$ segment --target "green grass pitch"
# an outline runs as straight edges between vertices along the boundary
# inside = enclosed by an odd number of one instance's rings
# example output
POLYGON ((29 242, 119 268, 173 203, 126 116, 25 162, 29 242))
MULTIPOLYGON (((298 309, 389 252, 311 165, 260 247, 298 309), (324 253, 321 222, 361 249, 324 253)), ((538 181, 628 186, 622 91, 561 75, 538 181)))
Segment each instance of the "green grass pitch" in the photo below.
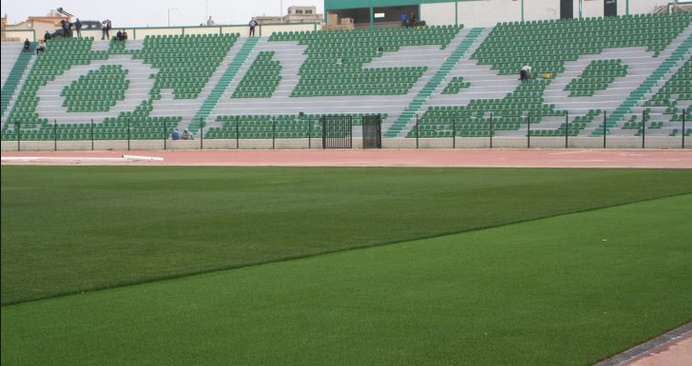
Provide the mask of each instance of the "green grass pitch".
POLYGON ((692 224, 692 170, 595 169, 300 168, 158 167, 54 167, 2 166, 2 364, 200 365, 588 365, 692 320, 692 224))

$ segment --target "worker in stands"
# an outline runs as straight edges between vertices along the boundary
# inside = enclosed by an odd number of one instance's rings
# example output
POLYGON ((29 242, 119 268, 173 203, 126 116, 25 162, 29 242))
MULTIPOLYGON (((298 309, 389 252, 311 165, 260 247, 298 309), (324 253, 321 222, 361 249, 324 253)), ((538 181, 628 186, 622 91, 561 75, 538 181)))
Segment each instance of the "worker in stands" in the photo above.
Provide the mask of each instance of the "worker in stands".
POLYGON ((527 64, 526 64, 521 68, 520 73, 520 80, 523 81, 527 80, 530 78, 532 70, 532 67, 527 64))

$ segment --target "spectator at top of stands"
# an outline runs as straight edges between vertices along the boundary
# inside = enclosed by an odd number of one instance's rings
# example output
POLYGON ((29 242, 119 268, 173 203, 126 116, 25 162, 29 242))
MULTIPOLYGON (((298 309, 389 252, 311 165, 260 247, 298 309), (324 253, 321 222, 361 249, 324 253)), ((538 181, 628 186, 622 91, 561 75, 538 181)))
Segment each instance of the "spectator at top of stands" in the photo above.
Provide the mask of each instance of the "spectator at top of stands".
POLYGON ((30 51, 31 42, 30 42, 28 38, 26 38, 26 40, 24 42, 23 52, 27 52, 30 51))
POLYGON ((107 19, 102 22, 102 40, 110 40, 110 33, 109 33, 112 26, 112 24, 110 20, 107 19))
POLYGON ((40 52, 44 52, 46 49, 46 43, 44 40, 40 40, 38 45, 36 49, 36 52, 37 56, 40 52))
POLYGON ((207 26, 212 26, 214 25, 214 21, 212 20, 212 16, 209 16, 208 20, 207 21, 207 26))
POLYGON ((415 27, 416 23, 416 16, 414 12, 412 11, 411 11, 408 17, 409 26, 411 27, 415 27))
POLYGON ((255 18, 254 17, 250 20, 249 25, 249 36, 254 36, 255 34, 255 28, 257 25, 258 24, 255 18))
POLYGON ((62 21, 61 19, 61 27, 63 31, 63 37, 69 37, 71 36, 70 31, 70 23, 63 19, 62 21))
POLYGON ((81 38, 81 34, 82 24, 79 18, 76 18, 76 22, 74 23, 78 39, 79 38, 81 38))
POLYGON ((404 27, 408 27, 408 14, 404 11, 403 10, 400 16, 401 26, 404 27))
POLYGON ((51 39, 51 35, 50 35, 49 31, 46 31, 44 35, 44 41, 47 41, 51 39))
POLYGON ((118 31, 116 35, 117 40, 118 40, 122 41, 127 40, 127 32, 124 30, 120 30, 122 31, 118 31))

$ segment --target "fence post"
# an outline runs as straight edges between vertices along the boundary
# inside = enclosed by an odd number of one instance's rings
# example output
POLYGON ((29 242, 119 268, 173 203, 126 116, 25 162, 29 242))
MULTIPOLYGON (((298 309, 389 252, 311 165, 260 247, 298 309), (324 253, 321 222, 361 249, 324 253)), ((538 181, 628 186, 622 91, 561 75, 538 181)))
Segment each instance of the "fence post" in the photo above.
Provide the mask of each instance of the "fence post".
POLYGON ((130 151, 131 151, 131 118, 127 118, 127 138, 128 146, 127 150, 130 151))
POLYGON ((530 112, 528 112, 526 118, 527 116, 527 149, 530 149, 531 147, 531 142, 530 144, 531 138, 531 129, 530 112))
POLYGON ((17 132, 17 151, 21 151, 21 120, 18 120, 18 122, 15 122, 15 128, 17 132))
POLYGON ((94 122, 92 117, 90 125, 91 144, 91 150, 94 151, 95 146, 94 137, 95 139, 94 132, 94 122))
POLYGON ((569 112, 567 111, 565 115, 565 149, 568 149, 569 129, 569 112))
POLYGON ((682 147, 684 150, 685 146, 685 141, 686 129, 685 131, 686 123, 686 109, 683 109, 682 129, 682 147))
POLYGON ((168 127, 165 121, 162 121, 163 130, 164 147, 164 151, 167 150, 167 141, 168 131, 168 127))
POLYGON ((272 149, 275 149, 276 127, 276 121, 275 117, 272 117, 272 149))
POLYGON ((327 132, 326 125, 326 117, 324 114, 321 118, 320 122, 322 127, 322 148, 323 150, 326 149, 327 134, 325 133, 327 132))
POLYGON ((238 151, 239 147, 239 116, 236 116, 236 148, 238 151))
POLYGON ((204 149, 203 145, 204 135, 204 129, 205 125, 204 118, 202 117, 200 117, 200 131, 199 135, 200 143, 200 150, 202 150, 204 149))
POLYGON ((53 134, 54 147, 54 151, 57 151, 57 119, 54 119, 53 134))
POLYGON ((492 149, 493 147, 493 137, 494 133, 493 118, 493 112, 491 112, 490 113, 489 132, 490 132, 489 143, 490 143, 489 148, 492 149))
POLYGON ((646 110, 643 110, 642 113, 642 125, 641 129, 642 135, 642 149, 646 148, 645 147, 646 126, 646 110))
POLYGON ((456 147, 456 123, 458 116, 458 115, 454 118, 453 119, 452 127, 453 137, 452 135, 453 141, 453 149, 457 148, 456 147))
POLYGON ((312 124, 308 117, 307 124, 308 122, 308 149, 311 149, 311 145, 312 129, 312 124))
POLYGON ((606 141, 607 129, 606 123, 607 117, 607 113, 604 109, 603 126, 603 149, 606 149, 607 145, 606 141))
POLYGON ((419 147, 419 123, 418 116, 416 113, 416 121, 415 125, 416 131, 416 149, 420 148, 419 147))

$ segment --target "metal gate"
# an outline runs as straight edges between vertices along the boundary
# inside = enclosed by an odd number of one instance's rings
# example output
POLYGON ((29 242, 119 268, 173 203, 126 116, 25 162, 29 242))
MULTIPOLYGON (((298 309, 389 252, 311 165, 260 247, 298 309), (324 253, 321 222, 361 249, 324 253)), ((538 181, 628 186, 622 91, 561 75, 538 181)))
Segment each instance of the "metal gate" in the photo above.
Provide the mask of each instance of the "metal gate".
MULTIPOLYGON (((563 19, 573 19, 574 17, 574 4, 573 0, 561 0, 560 3, 560 18, 563 19)), ((581 3, 580 1, 580 5, 581 7, 581 3)))
POLYGON ((362 122, 363 128, 363 149, 375 148, 381 148, 381 115, 370 115, 368 116, 363 116, 362 122))
POLYGON ((604 16, 617 16, 617 1, 615 0, 605 0, 604 3, 604 16))
POLYGON ((352 116, 349 115, 345 116, 322 116, 323 145, 323 149, 334 148, 352 148, 352 116))

